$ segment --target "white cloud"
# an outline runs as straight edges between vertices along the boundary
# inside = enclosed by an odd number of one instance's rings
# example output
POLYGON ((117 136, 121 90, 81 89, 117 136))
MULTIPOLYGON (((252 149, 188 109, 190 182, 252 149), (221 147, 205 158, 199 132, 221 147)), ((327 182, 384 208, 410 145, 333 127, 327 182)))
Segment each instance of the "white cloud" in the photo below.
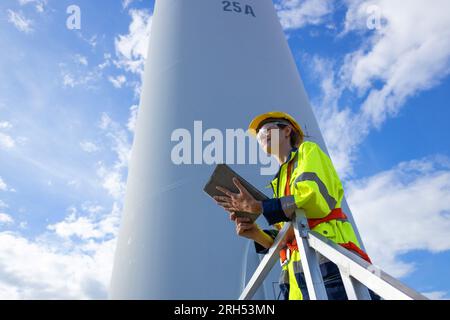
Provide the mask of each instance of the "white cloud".
POLYGON ((63 77, 63 83, 64 87, 71 87, 73 88, 77 84, 75 80, 71 74, 67 73, 66 73, 62 75, 63 77))
POLYGON ((4 225, 8 225, 14 223, 14 219, 9 215, 5 213, 0 213, 0 226, 4 225))
POLYGON ((74 88, 75 86, 84 85, 91 81, 93 79, 89 76, 79 77, 78 78, 74 75, 68 72, 64 72, 60 75, 62 75, 63 81, 63 86, 65 87, 69 87, 74 88))
POLYGON ((1 177, 0 178, 0 191, 8 191, 8 187, 7 185, 1 177))
MULTIPOLYGON (((36 238, 30 239, 19 233, 7 232, 0 232, 0 299, 106 299, 112 269, 116 238, 119 226, 122 202, 125 186, 124 178, 126 174, 130 144, 130 134, 125 127, 115 122, 105 112, 99 125, 105 138, 103 146, 109 146, 114 154, 113 165, 102 165, 101 185, 114 197, 113 209, 109 213, 103 204, 88 201, 84 202, 78 207, 69 208, 67 216, 61 221, 53 222, 48 225, 45 232, 36 238)), ((89 150, 96 149, 90 144, 82 142, 82 146, 89 150)), ((27 227, 26 222, 21 221, 18 230, 22 230, 27 227)), ((2 179, 2 190, 10 188, 2 179)), ((8 216, 0 216, 6 223, 8 216)), ((76 186, 78 182, 75 180, 71 182, 76 186)))
POLYGON ((112 267, 112 261, 115 244, 115 239, 98 243, 94 242, 89 242, 82 246, 72 244, 68 249, 61 250, 56 244, 45 241, 35 241, 29 240, 18 234, 3 231, 0 235, 0 299, 106 299, 108 285, 112 267))
POLYGON ((318 76, 322 91, 321 99, 315 103, 319 122, 332 157, 340 174, 344 178, 352 175, 354 163, 359 146, 373 129, 379 129, 388 118, 396 116, 409 98, 438 84, 450 71, 450 22, 445 13, 450 10, 450 1, 440 0, 432 6, 424 6, 422 1, 416 0, 409 1, 407 5, 395 1, 379 0, 367 2, 360 0, 347 0, 348 8, 343 36, 355 31, 360 35, 364 36, 362 45, 356 50, 345 55, 342 66, 338 67, 338 62, 316 57, 308 58, 312 65, 314 74, 318 76), (382 20, 381 29, 373 31, 367 28, 367 20, 370 16, 367 11, 369 3, 380 9, 382 20), (352 97, 354 101, 361 100, 360 106, 339 105, 339 101, 344 93, 352 97))
POLYGON ((117 233, 119 224, 120 208, 118 204, 114 203, 112 211, 100 216, 92 215, 85 216, 81 214, 74 208, 70 208, 68 217, 61 222, 48 226, 48 231, 35 239, 28 239, 17 233, 7 232, 0 232, 0 299, 106 299, 112 268, 117 233))
POLYGON ((133 1, 134 0, 122 0, 122 4, 123 8, 127 8, 133 1))
POLYGON ((93 49, 95 49, 98 43, 98 36, 96 35, 95 34, 90 37, 85 36, 80 32, 76 32, 76 34, 80 39, 86 43, 93 49))
POLYGON ((76 54, 70 56, 66 62, 62 62, 58 64, 60 71, 61 82, 64 88, 74 88, 78 86, 82 86, 88 89, 95 89, 99 81, 103 79, 103 72, 106 67, 110 65, 110 55, 106 54, 104 56, 104 62, 89 68, 89 61, 87 57, 80 54, 76 54))
POLYGON ((102 113, 102 114, 99 126, 102 130, 106 130, 111 125, 113 125, 113 121, 112 120, 107 113, 102 113))
POLYGON ((362 120, 359 112, 354 112, 348 107, 340 107, 338 102, 346 85, 339 82, 336 78, 333 62, 316 56, 307 58, 314 73, 318 80, 322 94, 318 101, 313 101, 313 103, 321 130, 325 140, 333 162, 341 178, 345 179, 353 174, 353 164, 356 158, 356 153, 359 146, 366 136, 369 129, 368 124, 362 120))
POLYGON ((130 109, 130 116, 127 125, 128 130, 134 133, 136 125, 138 113, 138 105, 133 105, 130 109))
MULTIPOLYGON (((104 209, 107 205, 94 202, 83 202, 80 208, 71 208, 66 218, 61 221, 53 222, 48 225, 46 231, 36 238, 28 238, 21 234, 8 231, 0 232, 0 299, 106 299, 112 269, 116 238, 120 221, 121 203, 123 195, 123 189, 113 193, 117 199, 110 212, 104 209)), ((125 175, 127 154, 126 148, 128 144, 129 132, 104 114, 102 118, 102 132, 109 141, 115 157, 112 167, 104 167, 110 172, 116 172, 125 175)), ((5 214, 0 214, 0 223, 3 228, 11 224, 12 217, 5 214)), ((10 187, 0 177, 0 189, 7 192, 10 187)), ((22 230, 28 227, 25 221, 17 221, 17 229, 22 230)), ((110 182, 111 178, 107 174, 101 184, 110 182)), ((0 200, 0 207, 8 207, 5 203, 0 200)), ((3 130, 11 126, 2 124, 3 130)), ((93 148, 90 144, 84 144, 84 147, 93 148)), ((125 184, 120 178, 118 183, 125 184)))
POLYGON ((48 230, 54 231, 59 237, 66 238, 77 237, 83 240, 94 239, 103 239, 108 236, 114 236, 119 222, 119 210, 116 204, 112 213, 108 215, 97 218, 95 214, 98 212, 98 208, 89 208, 95 211, 90 210, 90 216, 79 216, 77 211, 75 208, 71 208, 70 213, 65 219, 65 220, 56 224, 48 226, 48 230))
POLYGON ((119 35, 115 40, 116 55, 118 56, 118 61, 116 61, 116 65, 128 71, 141 75, 143 72, 145 61, 147 57, 149 41, 151 32, 152 16, 147 10, 137 10, 133 9, 129 11, 132 19, 129 29, 129 33, 125 35, 119 35))
MULTIPOLYGON (((106 139, 102 145, 109 146, 115 155, 113 163, 109 165, 99 164, 98 173, 104 187, 115 199, 112 209, 109 213, 100 203, 86 201, 77 207, 70 207, 65 218, 61 221, 50 223, 44 233, 34 239, 28 239, 19 233, 7 232, 0 232, 0 299, 106 299, 112 268, 116 239, 120 222, 120 216, 125 186, 125 179, 131 145, 130 139, 131 135, 126 126, 116 122, 107 114, 103 112, 99 126, 106 139)), ((135 108, 130 108, 130 117, 132 119, 135 108)), ((26 223, 21 222, 20 227, 26 228, 26 223)), ((84 144, 89 150, 92 146, 88 144, 84 144)))
POLYGON ((122 5, 124 9, 125 9, 131 5, 131 3, 132 3, 136 0, 122 0, 122 5))
POLYGON ((0 208, 8 208, 8 206, 4 201, 0 200, 0 208))
POLYGON ((448 299, 447 297, 448 293, 444 291, 433 291, 431 292, 424 292, 423 295, 424 295, 430 299, 433 300, 439 300, 448 299))
POLYGON ((79 54, 76 54, 74 57, 75 62, 77 62, 79 64, 86 66, 88 65, 88 61, 87 57, 84 56, 79 54))
POLYGON ((113 85, 116 88, 121 88, 126 82, 126 77, 124 75, 120 75, 116 77, 114 77, 110 76, 108 79, 113 85))
POLYGON ((19 4, 23 6, 24 5, 30 4, 34 4, 36 11, 40 13, 44 12, 45 8, 45 7, 47 4, 47 0, 19 0, 19 4))
POLYGON ((12 137, 1 132, 0 133, 0 148, 9 149, 14 147, 15 146, 15 142, 13 138, 12 137))
POLYGON ((285 30, 296 29, 309 25, 316 25, 324 23, 327 16, 333 12, 333 1, 329 0, 280 0, 275 6, 282 25, 285 30))
POLYGON ((111 150, 115 152, 117 156, 117 160, 114 166, 117 169, 122 169, 127 167, 130 156, 131 150, 131 143, 128 132, 123 128, 123 126, 116 122, 111 119, 108 114, 104 113, 103 112, 99 126, 110 140, 112 144, 111 150))
POLYGON ((450 250, 450 238, 447 233, 450 228, 450 162, 448 158, 437 157, 432 159, 424 159, 401 163, 397 167, 368 178, 356 181, 349 181, 347 188, 348 200, 368 252, 375 264, 380 266, 394 276, 401 277, 409 274, 415 270, 415 264, 403 261, 400 255, 416 250, 425 250, 436 253, 450 250))
POLYGON ((73 88, 77 86, 87 86, 90 88, 92 84, 96 83, 102 76, 99 70, 96 68, 93 70, 85 72, 83 71, 68 71, 64 66, 61 70, 61 75, 62 79, 63 87, 68 87, 73 88))
POLYGON ((104 211, 104 208, 101 206, 97 204, 93 204, 89 202, 86 202, 82 204, 82 208, 85 212, 89 212, 92 215, 98 214, 104 211))
POLYGON ((105 53, 104 56, 104 62, 98 65, 99 70, 102 70, 111 65, 111 54, 107 53, 105 53))
POLYGON ((98 146, 92 142, 88 141, 84 141, 80 143, 80 145, 83 151, 88 152, 86 153, 91 153, 95 152, 99 150, 98 146))
MULTIPOLYGON (((91 141, 84 141, 79 145, 90 151, 101 146, 102 150, 110 147, 114 157, 105 157, 105 174, 101 181, 116 200, 112 212, 108 212, 109 204, 84 202, 73 215, 72 211, 66 218, 50 222, 45 232, 36 238, 26 237, 29 233, 19 228, 26 228, 26 223, 17 218, 14 227, 24 233, 0 232, 0 299, 83 299, 106 298, 112 268, 116 237, 119 224, 121 202, 123 197, 129 150, 131 146, 130 140, 131 134, 128 130, 126 119, 123 125, 118 124, 105 114, 102 118, 102 132, 105 141, 97 137, 91 141)), ((66 85, 74 86, 83 83, 81 74, 72 72, 72 67, 66 74, 66 85)), ((70 59, 72 66, 82 70, 86 64, 79 60, 79 64, 70 59)), ((2 122, 0 132, 6 132, 11 126, 2 122)), ((82 177, 70 174, 64 176, 66 181, 75 176, 82 181, 82 177)), ((111 57, 105 57, 105 61, 111 61, 111 57)), ((0 212, 8 212, 8 209, 0 209, 0 212)), ((37 226, 31 226, 34 232, 37 226)), ((49 212, 49 220, 53 213, 49 212)), ((49 178, 39 179, 45 181, 49 178)), ((0 201, 0 206, 5 203, 0 201)))
POLYGON ((111 151, 113 151, 118 158, 112 166, 107 166, 101 162, 98 163, 97 174, 102 180, 102 185, 114 199, 118 200, 123 198, 125 192, 126 182, 125 183, 126 171, 131 153, 131 148, 132 144, 130 140, 129 132, 121 125, 113 120, 105 113, 103 112, 99 126, 103 130, 111 145, 111 151))
POLYGON ((124 180, 123 175, 119 170, 112 168, 114 169, 107 168, 103 166, 100 166, 97 171, 97 173, 102 179, 102 187, 107 190, 110 195, 116 199, 122 199, 125 193, 126 184, 124 180))
MULTIPOLYGON (((0 148, 9 149, 14 147, 16 143, 16 141, 9 135, 5 133, 0 131, 0 148)), ((4 122, 0 122, 0 130, 4 130, 6 131, 12 129, 12 127, 13 127, 11 123, 7 121, 2 121, 4 122)))
POLYGON ((11 129, 12 127, 11 123, 10 123, 6 121, 2 122, 0 122, 0 129, 11 129))
MULTIPOLYGON (((343 74, 354 88, 361 94, 368 95, 362 107, 363 114, 373 125, 378 126, 389 116, 396 114, 407 98, 436 85, 441 79, 450 73, 450 21, 447 14, 450 10, 450 2, 443 0, 436 0, 432 6, 425 5, 419 0, 410 0, 407 5, 395 1, 377 0, 369 3, 379 8, 383 18, 386 22, 382 29, 370 37, 367 44, 368 48, 362 48, 348 56, 343 74), (377 89, 374 84, 378 81, 383 81, 383 86, 377 89)), ((362 23, 367 20, 367 3, 359 1, 349 1, 349 7, 346 20, 346 32, 367 30, 366 24, 362 23)))
POLYGON ((79 188, 80 186, 80 181, 75 179, 71 179, 73 180, 69 180, 67 183, 67 185, 75 188, 79 188))
POLYGON ((21 12, 16 12, 12 10, 8 9, 8 21, 14 25, 19 31, 26 33, 30 33, 33 31, 32 24, 32 20, 27 19, 21 12))

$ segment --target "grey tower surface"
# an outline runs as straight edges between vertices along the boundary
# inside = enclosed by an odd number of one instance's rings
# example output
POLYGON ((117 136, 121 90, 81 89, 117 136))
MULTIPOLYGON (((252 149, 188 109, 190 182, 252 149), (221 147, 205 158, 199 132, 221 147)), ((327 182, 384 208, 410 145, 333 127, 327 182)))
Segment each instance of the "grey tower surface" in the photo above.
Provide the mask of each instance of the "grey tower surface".
MULTIPOLYGON (((234 224, 228 220, 226 212, 219 208, 201 189, 215 167, 194 156, 196 150, 202 149, 201 142, 192 143, 192 161, 200 164, 176 165, 171 161, 172 149, 176 143, 170 140, 175 129, 184 128, 190 130, 194 139, 194 121, 202 121, 203 129, 216 128, 224 132, 228 128, 246 128, 254 115, 273 110, 285 111, 295 117, 315 142, 326 150, 325 144, 311 108, 295 63, 271 0, 241 0, 238 7, 229 1, 215 0, 156 0, 151 37, 133 149, 130 163, 124 211, 116 251, 110 291, 110 297, 114 299, 237 299, 243 287, 242 281, 255 269, 258 259, 251 244, 236 235, 234 224)), ((233 165, 234 169, 271 197, 271 191, 263 188, 273 177, 260 175, 260 165, 233 165)), ((275 299, 272 286, 277 279, 277 269, 255 298, 275 299)), ((350 210, 344 200, 343 207, 352 222, 350 210)), ((264 225, 264 218, 259 218, 258 222, 264 225)))

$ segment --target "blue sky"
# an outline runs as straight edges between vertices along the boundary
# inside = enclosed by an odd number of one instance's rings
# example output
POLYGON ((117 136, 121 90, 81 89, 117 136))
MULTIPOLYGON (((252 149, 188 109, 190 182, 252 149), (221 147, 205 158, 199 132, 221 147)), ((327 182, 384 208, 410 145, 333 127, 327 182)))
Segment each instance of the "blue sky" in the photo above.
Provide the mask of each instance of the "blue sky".
MULTIPOLYGON (((5 0, 0 3, 0 37, 3 49, 0 54, 0 224, 0 298, 105 298, 124 194, 128 159, 131 147, 142 73, 151 26, 153 1, 88 0, 5 0), (66 7, 77 4, 81 10, 81 30, 68 30, 66 7)), ((450 88, 450 19, 444 15, 450 5, 444 0, 432 8, 425 7, 424 1, 352 0, 333 1, 315 0, 276 0, 275 5, 334 162, 346 186, 347 197, 369 252, 375 263, 417 290, 435 298, 450 298, 450 275, 448 269, 450 245, 450 134, 448 129, 450 88), (380 17, 380 28, 370 28, 374 18, 380 17)))

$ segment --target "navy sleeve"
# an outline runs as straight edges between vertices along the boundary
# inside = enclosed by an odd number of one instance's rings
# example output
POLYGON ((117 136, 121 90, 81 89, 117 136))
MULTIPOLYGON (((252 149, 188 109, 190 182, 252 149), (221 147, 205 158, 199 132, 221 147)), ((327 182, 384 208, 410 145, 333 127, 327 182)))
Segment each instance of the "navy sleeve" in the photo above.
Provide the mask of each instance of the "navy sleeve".
POLYGON ((281 203, 280 199, 275 198, 273 199, 263 200, 262 203, 263 210, 263 214, 266 219, 270 225, 284 221, 290 221, 288 217, 284 214, 281 203))
MULTIPOLYGON (((256 253, 262 254, 266 254, 269 250, 269 249, 264 247, 258 243, 254 241, 256 253)), ((272 229, 270 230, 263 230, 265 233, 272 237, 272 239, 275 239, 278 234, 279 231, 277 230, 272 229)))

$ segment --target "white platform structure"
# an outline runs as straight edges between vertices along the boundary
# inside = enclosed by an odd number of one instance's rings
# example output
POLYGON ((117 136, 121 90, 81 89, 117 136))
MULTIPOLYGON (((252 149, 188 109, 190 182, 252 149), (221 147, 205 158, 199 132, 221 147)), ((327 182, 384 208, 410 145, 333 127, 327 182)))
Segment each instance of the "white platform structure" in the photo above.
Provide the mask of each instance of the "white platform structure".
POLYGON ((308 221, 303 210, 298 209, 294 220, 285 224, 280 232, 274 240, 274 243, 262 260, 238 299, 247 300, 253 298, 256 292, 273 266, 277 263, 282 241, 285 237, 289 228, 293 225, 296 239, 301 258, 308 293, 311 300, 329 300, 320 269, 318 255, 323 256, 338 266, 348 300, 371 300, 368 288, 379 295, 382 300, 428 300, 425 296, 408 287, 380 269, 364 260, 355 254, 331 241, 318 233, 311 231, 308 226, 308 221))

